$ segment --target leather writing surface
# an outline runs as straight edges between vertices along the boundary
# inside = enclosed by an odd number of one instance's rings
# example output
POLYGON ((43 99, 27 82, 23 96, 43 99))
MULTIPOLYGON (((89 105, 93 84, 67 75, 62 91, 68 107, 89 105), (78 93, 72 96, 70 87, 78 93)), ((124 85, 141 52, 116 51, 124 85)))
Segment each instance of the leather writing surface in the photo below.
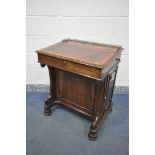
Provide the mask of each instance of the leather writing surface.
POLYGON ((118 53, 118 49, 121 47, 110 46, 104 45, 100 45, 88 43, 77 41, 72 40, 68 41, 63 41, 58 43, 39 50, 39 52, 53 56, 54 55, 61 58, 74 60, 88 64, 101 65, 101 66, 118 53))

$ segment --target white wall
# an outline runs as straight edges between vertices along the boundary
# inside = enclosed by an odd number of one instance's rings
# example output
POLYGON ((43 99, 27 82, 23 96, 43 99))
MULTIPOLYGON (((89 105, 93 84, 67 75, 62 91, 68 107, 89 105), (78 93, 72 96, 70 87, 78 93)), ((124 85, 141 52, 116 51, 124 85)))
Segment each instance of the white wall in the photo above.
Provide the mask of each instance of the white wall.
POLYGON ((27 59, 27 83, 36 84, 49 84, 47 68, 41 68, 37 61, 37 57, 34 51, 59 41, 66 38, 79 39, 104 43, 109 43, 121 45, 125 49, 122 54, 121 61, 116 82, 116 86, 128 86, 128 23, 128 0, 27 0, 27 49, 27 54, 26 52, 27 59))

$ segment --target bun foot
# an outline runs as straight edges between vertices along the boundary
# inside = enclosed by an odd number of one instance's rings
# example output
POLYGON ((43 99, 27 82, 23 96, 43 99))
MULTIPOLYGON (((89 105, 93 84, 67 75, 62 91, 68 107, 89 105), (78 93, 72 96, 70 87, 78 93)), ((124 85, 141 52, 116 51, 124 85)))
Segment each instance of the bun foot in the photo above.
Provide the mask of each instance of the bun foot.
POLYGON ((51 115, 52 111, 51 110, 52 104, 51 100, 52 102, 52 98, 50 94, 49 96, 45 102, 44 105, 44 115, 47 116, 51 115))
POLYGON ((89 140, 95 141, 97 138, 97 133, 92 132, 90 131, 88 135, 89 140))
POLYGON ((44 115, 46 116, 50 116, 52 113, 52 111, 48 109, 49 110, 44 110, 44 115))

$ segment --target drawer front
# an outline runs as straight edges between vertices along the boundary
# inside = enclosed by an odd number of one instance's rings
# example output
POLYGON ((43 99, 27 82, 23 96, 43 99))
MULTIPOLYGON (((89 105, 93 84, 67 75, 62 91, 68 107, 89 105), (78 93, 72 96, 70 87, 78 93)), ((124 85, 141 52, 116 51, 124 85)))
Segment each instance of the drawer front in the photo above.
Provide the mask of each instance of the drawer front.
POLYGON ((89 66, 66 60, 61 59, 59 58, 46 55, 39 53, 38 54, 38 62, 42 64, 44 64, 58 68, 73 72, 79 74, 86 76, 88 76, 92 78, 101 79, 101 69, 89 66))

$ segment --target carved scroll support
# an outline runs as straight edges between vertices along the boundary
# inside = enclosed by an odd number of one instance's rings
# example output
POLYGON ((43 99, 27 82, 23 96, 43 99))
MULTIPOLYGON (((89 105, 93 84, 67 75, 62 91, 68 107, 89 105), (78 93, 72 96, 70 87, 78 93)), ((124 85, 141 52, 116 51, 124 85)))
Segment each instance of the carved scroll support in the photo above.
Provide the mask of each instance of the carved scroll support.
POLYGON ((97 139, 97 135, 98 129, 100 122, 100 115, 99 110, 98 103, 97 99, 98 101, 98 91, 99 91, 103 81, 102 80, 98 80, 96 81, 95 92, 95 98, 94 102, 93 113, 92 122, 90 126, 90 130, 88 134, 89 139, 91 140, 95 140, 97 139))
POLYGON ((96 115, 93 120, 90 126, 90 130, 88 134, 88 138, 91 140, 93 140, 93 141, 97 139, 97 134, 102 125, 104 121, 111 109, 112 105, 110 105, 108 109, 105 113, 99 114, 96 115))
POLYGON ((95 99, 94 104, 93 117, 92 122, 90 126, 90 130, 88 136, 90 140, 96 140, 97 138, 97 133, 99 130, 102 124, 104 119, 105 119, 107 115, 110 111, 112 109, 112 105, 110 103, 108 107, 107 105, 108 99, 108 94, 109 84, 111 79, 111 75, 108 74, 103 80, 104 81, 97 81, 95 91, 95 99), (100 91, 104 90, 103 91, 103 92, 100 91), (100 97, 100 101, 99 99, 100 97), (102 104, 101 102, 102 100, 102 104))
POLYGON ((55 95, 56 97, 55 92, 55 68, 51 67, 52 66, 47 66, 49 71, 50 85, 50 92, 48 97, 44 104, 44 114, 47 116, 51 115, 52 112, 51 109, 53 105, 54 107, 55 95))

